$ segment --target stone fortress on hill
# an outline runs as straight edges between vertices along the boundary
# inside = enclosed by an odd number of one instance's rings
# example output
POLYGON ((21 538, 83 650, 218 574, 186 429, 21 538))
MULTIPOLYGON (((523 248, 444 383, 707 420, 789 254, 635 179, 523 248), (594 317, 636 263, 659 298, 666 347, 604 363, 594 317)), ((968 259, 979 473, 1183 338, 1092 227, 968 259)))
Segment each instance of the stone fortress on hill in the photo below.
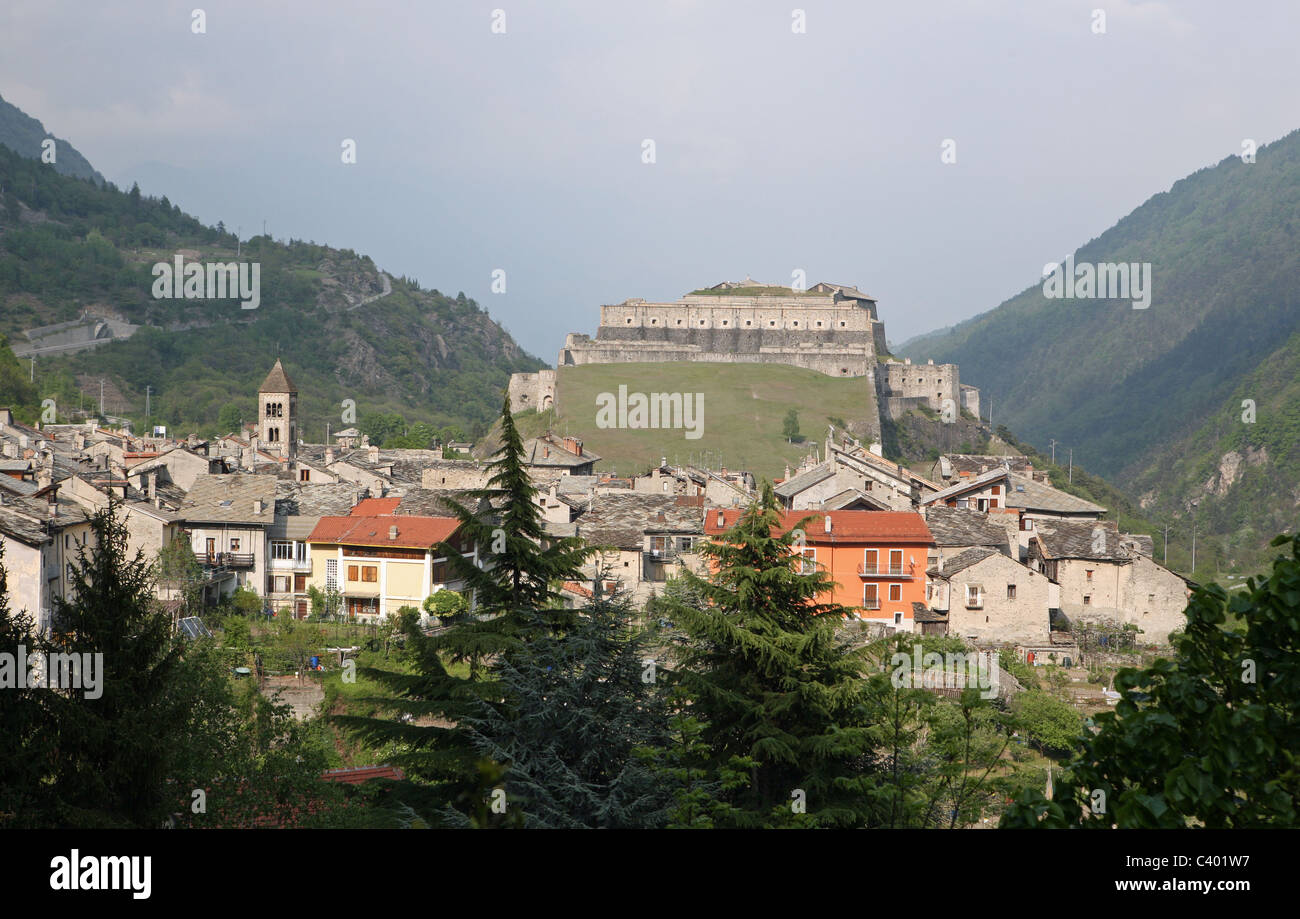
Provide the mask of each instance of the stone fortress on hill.
MULTIPOLYGON (((952 410, 964 409, 979 418, 979 391, 974 387, 961 384, 957 365, 898 361, 889 356, 876 299, 851 286, 821 282, 803 291, 745 279, 691 292, 675 302, 650 302, 638 298, 602 307, 596 337, 569 332, 557 361, 557 369, 579 365, 685 361, 715 363, 770 363, 806 368, 834 377, 868 377, 878 406, 868 414, 896 419, 919 404, 942 413, 947 399, 952 410)), ((508 388, 514 411, 552 409, 555 400, 556 370, 513 375, 508 388)))

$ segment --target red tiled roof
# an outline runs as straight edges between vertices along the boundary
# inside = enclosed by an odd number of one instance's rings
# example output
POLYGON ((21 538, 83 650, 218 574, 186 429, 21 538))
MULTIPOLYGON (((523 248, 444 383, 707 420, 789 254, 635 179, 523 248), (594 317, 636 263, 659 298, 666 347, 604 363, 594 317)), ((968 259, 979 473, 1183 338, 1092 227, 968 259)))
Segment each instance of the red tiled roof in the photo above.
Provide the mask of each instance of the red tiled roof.
POLYGON ((359 784, 376 779, 404 780, 405 776, 402 770, 396 767, 384 766, 370 766, 329 770, 323 773, 322 777, 325 781, 340 782, 348 784, 359 784))
POLYGON ((387 497, 385 498, 366 498, 357 503, 350 512, 350 516, 394 515, 401 501, 401 497, 387 497))
POLYGON ((575 594, 591 598, 595 597, 593 591, 583 585, 573 581, 568 581, 563 584, 563 589, 575 594))
POLYGON ((369 516, 322 517, 308 538, 308 542, 381 547, 430 548, 450 538, 460 525, 459 519, 451 517, 392 516, 369 516), (397 528, 397 537, 390 540, 389 535, 391 527, 397 528))
MULTIPOLYGON (((933 543, 933 537, 920 514, 914 512, 894 511, 862 511, 852 510, 832 511, 825 515, 820 511, 801 510, 781 512, 782 521, 776 532, 782 533, 794 527, 805 518, 810 518, 803 525, 807 543, 812 545, 834 541, 887 542, 927 544, 933 543), (831 517, 832 530, 830 534, 825 533, 824 516, 831 517)), ((710 508, 705 513, 704 530, 706 535, 719 535, 734 526, 745 510, 710 508), (719 515, 723 516, 723 525, 718 524, 719 515)))

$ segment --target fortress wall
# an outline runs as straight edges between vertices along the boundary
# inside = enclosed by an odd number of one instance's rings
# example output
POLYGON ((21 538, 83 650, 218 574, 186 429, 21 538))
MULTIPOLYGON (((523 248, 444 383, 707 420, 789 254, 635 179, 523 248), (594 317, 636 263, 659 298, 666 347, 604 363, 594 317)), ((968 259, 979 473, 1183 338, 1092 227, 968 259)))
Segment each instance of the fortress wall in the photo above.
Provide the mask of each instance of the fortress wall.
POLYGON ((962 406, 958 368, 955 364, 914 364, 891 361, 879 367, 879 378, 883 396, 905 399, 923 399, 928 407, 936 411, 942 411, 944 400, 951 400, 955 409, 962 406))
POLYGON ((662 343, 674 346, 692 346, 709 351, 757 351, 763 348, 799 348, 811 346, 825 346, 844 351, 873 352, 872 336, 866 331, 841 331, 829 329, 757 328, 731 327, 668 327, 656 325, 624 327, 601 327, 596 344, 607 347, 615 343, 662 343))
POLYGON ((536 373, 516 373, 511 375, 508 390, 512 413, 532 409, 539 411, 545 411, 554 405, 556 386, 556 370, 543 370, 536 373))
POLYGON ((785 364, 810 369, 836 377, 852 377, 871 376, 875 358, 869 349, 826 348, 810 343, 805 347, 764 347, 754 350, 710 350, 693 345, 679 345, 667 342, 610 341, 605 342, 570 343, 560 352, 559 366, 594 364, 685 361, 717 363, 758 363, 785 364))
POLYGON ((644 327, 686 330, 710 329, 819 330, 841 332, 870 332, 874 321, 868 311, 859 307, 839 305, 827 298, 824 304, 795 304, 788 300, 770 304, 755 304, 754 298, 707 298, 708 303, 699 303, 689 298, 683 303, 644 303, 632 302, 610 306, 602 306, 599 337, 605 337, 606 330, 644 327))

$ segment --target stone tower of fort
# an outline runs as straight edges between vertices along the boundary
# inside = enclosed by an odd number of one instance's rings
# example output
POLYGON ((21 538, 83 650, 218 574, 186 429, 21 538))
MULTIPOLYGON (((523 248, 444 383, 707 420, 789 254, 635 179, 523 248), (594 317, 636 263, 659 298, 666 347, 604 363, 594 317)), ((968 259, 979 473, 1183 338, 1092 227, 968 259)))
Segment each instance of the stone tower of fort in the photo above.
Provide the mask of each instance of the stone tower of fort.
MULTIPOLYGON (((901 362, 888 357, 883 323, 878 316, 876 299, 851 286, 822 282, 802 291, 745 279, 691 292, 674 302, 651 302, 638 298, 602 307, 596 337, 570 332, 558 356, 557 368, 595 364, 686 361, 716 363, 774 363, 806 368, 834 377, 868 377, 877 404, 868 414, 896 419, 913 407, 924 405, 935 412, 971 410, 978 415, 978 389, 960 384, 957 365, 901 362)), ((534 374, 515 374, 510 381, 511 404, 516 411, 532 408, 544 410, 554 404, 557 379, 555 370, 534 374)))

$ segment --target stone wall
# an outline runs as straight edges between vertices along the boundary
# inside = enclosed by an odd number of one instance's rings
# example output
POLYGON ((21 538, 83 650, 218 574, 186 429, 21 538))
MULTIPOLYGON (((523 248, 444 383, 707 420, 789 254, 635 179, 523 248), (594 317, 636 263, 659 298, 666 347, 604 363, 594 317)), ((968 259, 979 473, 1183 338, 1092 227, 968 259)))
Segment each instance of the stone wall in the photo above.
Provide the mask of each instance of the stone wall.
POLYGON ((945 400, 951 400, 951 407, 954 412, 961 408, 960 382, 957 364, 912 364, 909 360, 904 362, 888 361, 879 368, 877 376, 882 402, 888 398, 911 399, 923 399, 928 407, 937 412, 943 411, 945 400))
POLYGON ((553 408, 556 394, 556 370, 543 370, 536 373, 516 373, 511 376, 508 392, 513 413, 528 410, 546 411, 553 408))

